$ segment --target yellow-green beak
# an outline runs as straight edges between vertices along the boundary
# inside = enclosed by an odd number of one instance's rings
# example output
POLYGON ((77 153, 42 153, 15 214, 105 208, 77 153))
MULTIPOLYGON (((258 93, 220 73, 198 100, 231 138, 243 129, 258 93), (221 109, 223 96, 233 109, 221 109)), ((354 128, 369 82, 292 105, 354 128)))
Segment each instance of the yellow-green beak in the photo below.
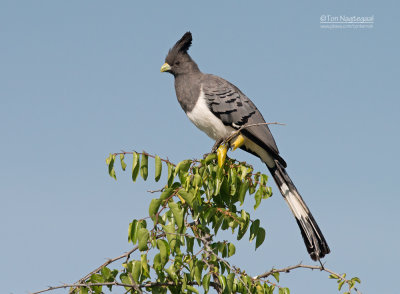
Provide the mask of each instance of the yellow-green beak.
POLYGON ((165 72, 171 70, 171 66, 167 63, 164 63, 161 68, 160 71, 161 72, 165 72))

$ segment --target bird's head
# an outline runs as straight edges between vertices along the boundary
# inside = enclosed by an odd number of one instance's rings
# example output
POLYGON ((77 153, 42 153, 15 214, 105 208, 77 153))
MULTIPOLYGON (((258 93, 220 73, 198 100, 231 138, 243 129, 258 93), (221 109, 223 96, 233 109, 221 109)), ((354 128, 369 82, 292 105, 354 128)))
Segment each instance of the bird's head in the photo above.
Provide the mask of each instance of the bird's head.
POLYGON ((199 72, 198 66, 191 58, 188 53, 188 50, 192 43, 192 35, 190 32, 186 32, 179 41, 177 41, 175 45, 170 49, 166 57, 165 62, 162 66, 160 72, 169 72, 175 76, 188 73, 199 72))

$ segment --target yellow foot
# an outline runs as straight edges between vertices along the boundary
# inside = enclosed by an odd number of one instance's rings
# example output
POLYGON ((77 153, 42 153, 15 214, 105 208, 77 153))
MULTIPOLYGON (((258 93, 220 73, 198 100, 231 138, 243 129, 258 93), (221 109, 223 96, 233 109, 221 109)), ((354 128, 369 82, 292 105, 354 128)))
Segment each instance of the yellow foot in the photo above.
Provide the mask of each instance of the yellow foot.
POLYGON ((224 145, 220 145, 217 150, 218 164, 219 167, 221 168, 223 165, 225 161, 227 152, 227 147, 224 145))
POLYGON ((245 143, 246 139, 245 137, 240 134, 239 134, 231 144, 231 145, 233 148, 233 150, 235 150, 240 147, 245 143))

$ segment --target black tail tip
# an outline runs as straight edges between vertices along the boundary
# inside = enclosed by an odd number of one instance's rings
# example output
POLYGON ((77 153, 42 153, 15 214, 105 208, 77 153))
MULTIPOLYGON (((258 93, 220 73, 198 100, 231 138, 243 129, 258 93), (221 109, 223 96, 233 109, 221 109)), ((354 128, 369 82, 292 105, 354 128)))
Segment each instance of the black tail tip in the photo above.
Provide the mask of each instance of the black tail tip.
POLYGON ((325 255, 326 255, 330 253, 330 250, 327 244, 325 243, 319 244, 318 248, 307 248, 311 258, 314 261, 321 261, 319 260, 325 257, 325 255))
POLYGON ((303 225, 297 218, 296 220, 301 232, 302 237, 308 252, 310 256, 313 261, 318 261, 326 255, 330 253, 330 249, 323 235, 311 214, 310 214, 307 222, 303 220, 303 224, 310 224, 309 226, 303 225), (304 229, 307 229, 308 233, 307 235, 304 229))

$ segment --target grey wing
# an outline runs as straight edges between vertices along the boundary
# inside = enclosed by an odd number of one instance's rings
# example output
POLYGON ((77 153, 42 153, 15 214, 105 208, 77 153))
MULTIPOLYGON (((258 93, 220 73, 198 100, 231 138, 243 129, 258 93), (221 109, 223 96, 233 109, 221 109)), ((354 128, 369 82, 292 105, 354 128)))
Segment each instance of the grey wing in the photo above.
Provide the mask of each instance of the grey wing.
MULTIPOLYGON (((235 86, 227 81, 219 77, 211 75, 204 75, 202 82, 202 89, 210 110, 215 115, 226 125, 238 129, 242 126, 252 124, 265 123, 265 120, 253 102, 235 86)), ((265 149, 286 167, 286 164, 279 154, 278 148, 267 124, 245 128, 241 131, 244 135, 265 149)))

